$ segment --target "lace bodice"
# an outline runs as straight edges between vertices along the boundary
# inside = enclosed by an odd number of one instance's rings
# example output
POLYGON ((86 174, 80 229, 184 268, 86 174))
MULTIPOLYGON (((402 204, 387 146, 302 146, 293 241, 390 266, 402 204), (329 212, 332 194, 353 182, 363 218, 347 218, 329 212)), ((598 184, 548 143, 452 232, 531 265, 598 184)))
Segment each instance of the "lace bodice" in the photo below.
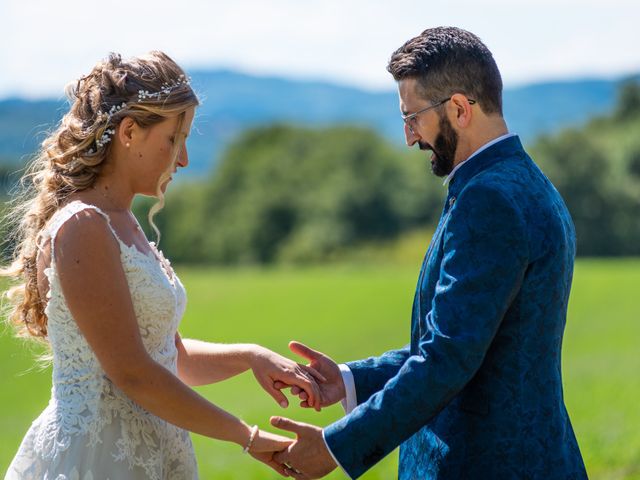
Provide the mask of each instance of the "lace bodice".
MULTIPOLYGON (((59 282, 54 253, 56 235, 61 226, 79 212, 86 209, 93 209, 105 219, 120 247, 120 255, 144 346, 153 359, 176 375, 177 369, 177 349, 175 343, 175 335, 186 304, 185 290, 169 263, 152 243, 150 252, 146 253, 124 243, 111 226, 108 215, 98 208, 75 200, 57 211, 43 230, 40 244, 51 240, 51 264, 44 272, 49 283, 45 312, 48 319, 48 336, 53 356, 52 393, 49 405, 32 427, 33 447, 38 457, 52 464, 57 464, 57 457, 63 456, 76 436, 81 436, 90 448, 105 448, 104 429, 118 426, 113 445, 107 445, 114 462, 144 470, 146 477, 153 479, 176 478, 192 478, 196 475, 191 442, 187 432, 149 413, 130 399, 107 378, 98 360, 77 325, 67 305, 59 282)), ((58 480, 72 478, 67 475, 50 477, 58 480)), ((36 469, 37 478, 44 478, 41 471, 36 469)), ((45 473, 59 473, 44 469, 45 473)))

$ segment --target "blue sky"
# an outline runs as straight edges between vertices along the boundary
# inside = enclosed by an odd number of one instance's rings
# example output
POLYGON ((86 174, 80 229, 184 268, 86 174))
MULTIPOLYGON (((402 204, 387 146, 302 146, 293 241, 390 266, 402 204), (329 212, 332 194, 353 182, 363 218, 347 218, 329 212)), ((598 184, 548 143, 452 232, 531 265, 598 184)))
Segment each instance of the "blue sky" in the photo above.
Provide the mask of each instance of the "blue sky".
POLYGON ((154 49, 165 50, 186 68, 228 68, 250 73, 325 80, 375 90, 392 90, 395 84, 385 70, 386 61, 394 49, 426 28, 441 25, 456 25, 477 33, 494 53, 507 87, 542 80, 584 77, 609 77, 640 71, 640 0, 520 0, 450 1, 408 0, 402 2, 368 0, 287 0, 261 1, 239 0, 220 2, 212 0, 102 0, 0 0, 0 26, 3 33, 0 48, 0 98, 15 95, 34 98, 61 96, 65 84, 90 70, 91 66, 111 50, 130 56, 154 49))

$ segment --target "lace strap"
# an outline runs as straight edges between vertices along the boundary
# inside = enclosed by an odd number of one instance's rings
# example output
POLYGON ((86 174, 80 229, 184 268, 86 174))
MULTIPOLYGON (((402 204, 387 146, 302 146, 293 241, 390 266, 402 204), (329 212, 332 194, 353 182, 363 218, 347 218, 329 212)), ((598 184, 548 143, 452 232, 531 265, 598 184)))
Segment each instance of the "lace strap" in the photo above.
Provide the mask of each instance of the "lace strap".
POLYGON ((119 244, 121 242, 119 237, 113 228, 111 224, 109 216, 97 206, 85 203, 79 200, 76 200, 69 203, 54 213, 43 232, 47 236, 42 240, 50 239, 51 265, 53 266, 55 262, 54 251, 55 247, 54 243, 57 234, 62 225, 75 215, 83 210, 90 209, 94 210, 104 217, 110 230, 118 242, 119 244))

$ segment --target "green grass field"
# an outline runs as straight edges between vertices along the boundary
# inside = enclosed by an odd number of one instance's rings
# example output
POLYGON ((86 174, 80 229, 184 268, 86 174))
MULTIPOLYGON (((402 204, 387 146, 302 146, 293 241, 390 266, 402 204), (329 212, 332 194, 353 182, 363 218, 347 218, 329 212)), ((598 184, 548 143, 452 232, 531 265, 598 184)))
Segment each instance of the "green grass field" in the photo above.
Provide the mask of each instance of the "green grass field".
MULTIPOLYGON (((178 272, 187 288, 189 303, 181 331, 182 335, 218 342, 255 342, 286 354, 289 339, 297 339, 325 352, 339 362, 381 353, 387 349, 404 345, 408 341, 410 310, 418 264, 396 266, 332 266, 321 268, 263 270, 230 270, 178 268, 178 272)), ((577 264, 564 345, 563 365, 566 401, 590 477, 597 479, 640 479, 640 299, 637 292, 640 285, 640 260, 582 260, 577 264)), ((33 369, 33 352, 5 330, 0 338, 0 472, 6 468, 31 422, 47 404, 50 388, 50 371, 33 369)), ((293 405, 284 411, 258 387, 250 373, 222 383, 198 390, 210 400, 246 420, 267 428, 269 415, 285 413, 295 419, 324 425, 341 416, 341 408, 336 406, 320 413, 310 412, 293 405)), ((265 467, 242 455, 238 447, 193 435, 202 479, 259 479, 278 478, 265 467)), ((396 478, 397 451, 364 475, 367 480, 396 478)), ((346 478, 340 471, 327 478, 346 478)))

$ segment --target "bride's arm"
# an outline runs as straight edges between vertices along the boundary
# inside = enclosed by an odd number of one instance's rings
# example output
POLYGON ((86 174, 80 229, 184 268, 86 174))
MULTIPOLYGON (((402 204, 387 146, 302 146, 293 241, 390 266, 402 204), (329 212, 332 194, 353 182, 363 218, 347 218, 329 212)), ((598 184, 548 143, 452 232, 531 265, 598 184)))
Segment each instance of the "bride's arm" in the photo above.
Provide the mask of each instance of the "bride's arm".
MULTIPOLYGON (((109 379, 134 401, 150 412, 181 428, 210 437, 235 443, 243 447, 248 443, 252 431, 246 423, 211 403, 190 388, 171 372, 151 358, 143 344, 125 274, 121 263, 119 247, 103 219, 94 212, 84 212, 79 218, 66 222, 59 231, 54 248, 57 269, 64 296, 73 317, 109 379)), ((261 432, 252 447, 252 452, 281 450, 291 443, 288 439, 261 432)), ((270 465, 280 471, 276 464, 270 465)))
MULTIPOLYGON (((221 381, 251 369, 261 386, 283 407, 289 406, 286 396, 276 387, 276 382, 281 382, 288 385, 305 385, 305 392, 311 389, 315 401, 320 398, 316 382, 325 380, 322 375, 310 367, 301 365, 266 348, 255 344, 219 344, 190 339, 183 339, 176 333, 176 344, 178 351, 178 376, 185 383, 192 386, 209 384, 221 381)), ((314 403, 313 407, 320 407, 314 403)))
POLYGON ((254 345, 246 344, 219 344, 190 339, 183 339, 177 333, 175 339, 178 352, 178 377, 188 385, 193 386, 204 385, 219 382, 244 372, 250 368, 250 358, 254 345))

